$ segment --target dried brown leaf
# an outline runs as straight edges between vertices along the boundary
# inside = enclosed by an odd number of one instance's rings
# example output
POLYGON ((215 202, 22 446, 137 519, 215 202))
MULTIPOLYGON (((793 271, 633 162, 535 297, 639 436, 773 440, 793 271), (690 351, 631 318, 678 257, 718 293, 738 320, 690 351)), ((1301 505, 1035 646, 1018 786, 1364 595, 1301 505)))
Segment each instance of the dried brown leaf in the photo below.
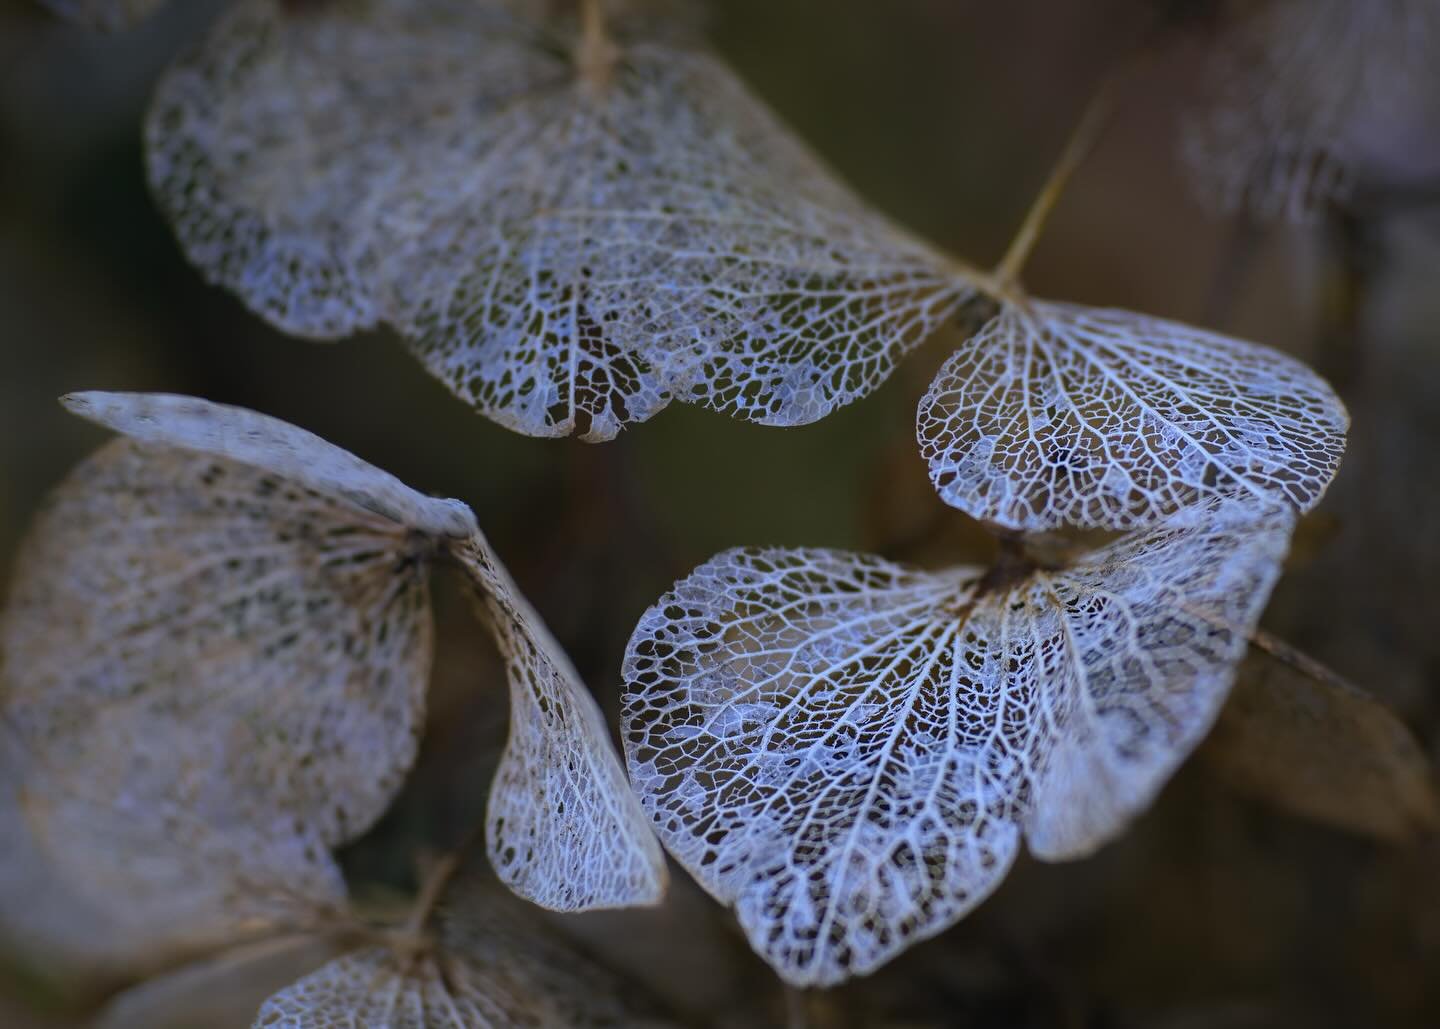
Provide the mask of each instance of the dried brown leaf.
POLYGON ((1221 777, 1237 789, 1291 813, 1353 832, 1401 842, 1440 828, 1440 804, 1430 760, 1409 730, 1388 708, 1359 690, 1308 674, 1255 653, 1243 665, 1235 688, 1201 754, 1221 777))

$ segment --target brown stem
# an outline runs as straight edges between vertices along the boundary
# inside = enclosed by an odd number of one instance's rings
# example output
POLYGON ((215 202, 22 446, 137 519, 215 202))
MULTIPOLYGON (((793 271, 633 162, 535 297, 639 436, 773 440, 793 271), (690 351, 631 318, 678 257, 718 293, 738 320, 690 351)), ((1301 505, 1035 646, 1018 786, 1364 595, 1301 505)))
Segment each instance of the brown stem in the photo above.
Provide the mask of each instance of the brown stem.
POLYGON ((1364 692, 1320 661, 1266 630, 1257 628, 1249 634, 1249 641, 1268 656, 1307 677, 1350 695, 1367 696, 1364 692))
POLYGON ((592 91, 601 92, 608 86, 615 63, 619 56, 618 48, 608 34, 602 0, 580 0, 582 29, 581 36, 576 52, 575 59, 581 81, 592 91))
POLYGON ((484 834, 483 822, 475 825, 466 832, 459 842, 437 859, 424 873, 422 884, 404 928, 406 932, 419 935, 425 929, 444 892, 462 866, 471 848, 481 840, 484 834))
POLYGON ((981 522, 985 528, 995 534, 997 542, 997 555, 978 583, 974 594, 976 601, 993 593, 1004 591, 1028 578, 1038 567, 1028 553, 1023 535, 1009 530, 998 529, 989 523, 981 522))
MULTIPOLYGON (((1268 657, 1315 681, 1350 695, 1365 697, 1370 696, 1317 659, 1272 633, 1258 627, 1245 633, 1248 642, 1256 647, 1268 657)), ((1178 606, 1183 611, 1206 622, 1218 630, 1233 630, 1232 626, 1212 618, 1187 604, 1182 603, 1178 606)))
POLYGON ((1022 269, 1048 219, 1074 172, 1094 147, 1115 109, 1119 83, 1128 76, 1133 62, 1126 62, 1117 71, 1107 74, 1089 101, 1042 189, 1033 202, 1004 256, 995 269, 994 276, 1002 289, 1017 287, 1022 269))

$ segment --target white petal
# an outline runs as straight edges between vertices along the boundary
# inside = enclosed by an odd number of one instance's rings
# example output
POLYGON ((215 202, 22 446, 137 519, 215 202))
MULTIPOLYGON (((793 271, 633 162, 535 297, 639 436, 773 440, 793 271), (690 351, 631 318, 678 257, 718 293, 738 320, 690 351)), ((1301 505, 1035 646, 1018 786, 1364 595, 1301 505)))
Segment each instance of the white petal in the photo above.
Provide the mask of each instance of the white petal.
POLYGON ((679 397, 773 425, 808 423, 870 391, 972 291, 948 264, 865 208, 713 57, 677 41, 652 10, 617 14, 609 27, 623 54, 603 87, 581 79, 569 53, 578 41, 575 18, 542 17, 536 4, 423 4, 392 0, 288 16, 280 6, 248 0, 218 25, 207 44, 162 81, 147 129, 151 181, 192 260, 278 326, 303 335, 338 337, 381 320, 395 325, 428 368, 485 415, 521 433, 606 439, 679 397))
POLYGON ((673 1024, 652 1014, 647 1003, 631 998, 616 977, 562 943, 518 906, 492 890, 482 897, 464 896, 446 902, 452 909, 444 921, 436 954, 408 958, 379 947, 342 957, 270 998, 258 1013, 255 1029, 348 1029, 355 1026, 382 1026, 386 1029, 491 1029, 512 1026, 662 1029, 673 1024))
MULTIPOLYGON (((123 921, 182 938, 255 920, 236 904, 270 892, 331 899, 344 893, 327 850, 364 832, 389 804, 415 754, 432 648, 427 588, 429 548, 400 525, 258 469, 211 455, 117 440, 82 465, 54 494, 23 547, 0 635, 4 714, 26 745, 28 814, 42 844, 71 887, 123 921)), ((275 909, 276 896, 256 900, 275 909)))
POLYGON ((1034 581, 993 606, 1007 604, 1006 647, 1010 661, 1028 666, 1038 700, 1027 750, 1034 771, 1025 830, 1030 851, 1044 860, 1065 860, 1087 855, 1122 831, 1133 817, 1147 808, 1169 777, 1203 739, 1219 713, 1285 557, 1294 520, 1284 507, 1258 513, 1248 504, 1197 509, 1155 530, 1130 535, 1062 572, 1035 574, 1034 581), (1015 604, 1023 604, 1024 617, 1016 617, 1015 604))
POLYGON ((487 839, 491 863, 500 877, 515 893, 551 910, 575 910, 655 904, 662 898, 667 883, 663 854, 628 783, 598 706, 559 645, 516 587, 482 535, 477 534, 459 557, 483 595, 495 639, 506 661, 510 685, 511 715, 510 736, 493 784, 487 811, 487 839))
POLYGON ((283 813, 312 824, 329 844, 358 836, 383 811, 414 756, 432 650, 425 552, 415 552, 403 529, 248 466, 196 453, 159 449, 120 439, 77 468, 52 498, 23 548, 3 626, 6 712, 52 762, 72 750, 93 756, 123 717, 136 727, 135 754, 111 746, 116 762, 164 762, 159 740, 172 730, 206 739, 209 759, 201 769, 180 769, 168 788, 189 791, 199 805, 255 805, 264 818, 283 813), (154 743, 146 747, 145 719, 154 720, 154 743))
POLYGON ((1178 509, 1236 491, 1253 495, 1262 505, 1286 501, 1303 511, 1317 503, 1338 468, 1349 415, 1328 385, 1302 364, 1276 351, 1165 320, 1124 311, 1037 302, 1026 307, 1007 305, 983 330, 960 347, 939 372, 919 407, 918 438, 935 486, 946 502, 977 518, 1015 529, 1038 531, 1068 526, 1125 529, 1153 524, 1178 509))
POLYGON ((275 418, 242 408, 175 394, 87 392, 68 393, 61 402, 73 413, 141 441, 198 451, 245 464, 288 480, 307 489, 339 497, 409 528, 440 537, 464 539, 477 529, 473 513, 460 501, 426 497, 391 475, 311 433, 275 418))
POLYGON ((987 896, 1004 877, 1020 846, 1015 814, 1023 772, 1004 730, 1010 716, 996 695, 1002 667, 995 646, 959 617, 972 596, 975 572, 935 575, 910 571, 876 559, 831 551, 728 551, 699 568, 644 616, 626 654, 625 744, 632 778, 668 849, 717 899, 734 906, 751 943, 786 981, 798 986, 827 985, 873 970, 909 945, 946 928, 987 896))

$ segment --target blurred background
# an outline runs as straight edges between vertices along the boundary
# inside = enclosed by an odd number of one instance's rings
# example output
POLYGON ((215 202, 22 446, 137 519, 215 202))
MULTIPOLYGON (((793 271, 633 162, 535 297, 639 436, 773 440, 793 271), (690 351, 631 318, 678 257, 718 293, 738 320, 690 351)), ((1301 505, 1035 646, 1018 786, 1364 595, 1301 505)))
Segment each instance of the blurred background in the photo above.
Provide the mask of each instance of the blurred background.
MULTIPOLYGON (((29 0, 0 1, 0 583, 43 496, 105 434, 64 414, 54 398, 79 388, 168 390, 251 407, 307 427, 425 490, 466 500, 615 723, 621 652, 641 612, 692 566, 733 544, 853 547, 924 563, 986 558, 985 537, 932 494, 913 437, 915 402, 959 335, 938 334, 877 393, 813 426, 784 430, 755 427, 678 404, 606 445, 525 439, 474 415, 382 332, 328 345, 285 339, 188 267, 146 192, 139 125, 155 77, 221 8, 210 0, 179 0, 137 30, 107 38, 64 25, 29 0)), ((1051 867, 1027 860, 973 916, 869 978, 820 997, 787 996, 724 914, 679 873, 671 899, 657 911, 558 920, 700 1024, 774 1025, 802 1010, 811 1026, 1155 1027, 1440 1026, 1440 848, 1429 838, 1393 844, 1306 822, 1238 792, 1199 759, 1187 765, 1131 833, 1089 860, 1051 867)), ((1345 466, 1324 505, 1307 521, 1264 624, 1389 704, 1432 756, 1440 735, 1440 290, 1440 208, 1417 204, 1303 226, 1245 226, 1209 215, 1194 201, 1176 161, 1177 122, 1195 97, 1210 30, 1202 18, 1168 32, 1160 55, 1131 80, 1113 124, 1060 203, 1025 276, 1034 294, 1161 314, 1270 344, 1314 363, 1341 391, 1355 419, 1345 466)), ((735 68, 868 199, 911 229, 979 265, 997 261, 1094 86, 1129 49, 1153 11, 1143 0, 889 0, 726 0, 712 5, 712 39, 735 68)), ((439 847, 478 817, 506 726, 504 673, 452 584, 440 584, 440 656, 422 760, 395 810, 344 857, 357 888, 406 888, 417 840, 439 847)), ((111 984, 80 984, 27 964, 22 945, 0 960, 0 1026, 75 1026, 111 984)), ((244 1015, 187 1013, 174 1025, 248 1026, 244 1015)))

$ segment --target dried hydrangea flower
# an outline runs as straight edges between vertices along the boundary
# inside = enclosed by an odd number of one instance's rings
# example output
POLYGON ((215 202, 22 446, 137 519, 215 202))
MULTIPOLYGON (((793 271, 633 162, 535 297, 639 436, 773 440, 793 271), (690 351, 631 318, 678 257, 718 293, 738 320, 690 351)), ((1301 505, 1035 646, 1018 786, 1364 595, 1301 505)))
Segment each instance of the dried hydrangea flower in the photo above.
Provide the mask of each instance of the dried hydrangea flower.
POLYGON ((432 650, 428 568, 444 553, 459 552, 490 570, 476 585, 491 601, 494 632, 510 668, 513 724, 491 817, 517 812, 494 843, 507 848, 524 829, 526 850, 497 854, 497 868, 516 889, 545 906, 570 909, 652 903, 664 892, 664 860, 633 795, 590 695, 507 576, 463 503, 424 496, 339 448, 274 418, 182 396, 79 393, 66 399, 72 410, 126 433, 77 469, 40 516, 23 551, 0 635, 0 696, 7 721, 23 743, 29 822, 38 842, 77 889, 143 922, 161 923, 152 912, 177 907, 176 932, 203 922, 207 939, 255 916, 229 911, 228 897, 257 895, 255 851, 276 851, 276 890, 344 896, 327 850, 358 836, 385 810, 412 762, 421 725, 432 650), (235 891, 232 870, 247 866, 247 889, 235 891), (554 777, 533 771, 544 759, 562 763, 554 777), (512 790, 542 787, 545 796, 511 796, 512 790), (532 770, 528 777, 502 774, 516 765, 532 770))
POLYGON ((668 850, 719 900, 733 906, 753 947, 792 985, 828 985, 868 972, 959 919, 1000 884, 1024 839, 1037 857, 1058 861, 1091 853, 1146 808, 1176 767, 1205 735, 1220 708, 1287 549, 1294 516, 1287 508, 1235 503, 1191 508, 1165 526, 1131 534, 1061 569, 917 571, 864 555, 822 550, 737 550, 721 554, 692 573, 644 615, 626 651, 624 737, 632 779, 668 850))
POLYGON ((255 1021, 255 1029, 333 1029, 358 1025, 418 1029, 488 1029, 495 1026, 575 1027, 584 1029, 668 1029, 676 1025, 602 966, 568 946, 527 911, 500 892, 468 879, 451 888, 441 901, 435 937, 416 946, 371 946, 338 958, 266 1000, 255 1021))
POLYGON ((870 391, 974 290, 963 269, 900 232, 857 199, 714 57, 650 10, 609 3, 604 37, 586 32, 572 5, 440 0, 377 0, 298 11, 272 0, 244 0, 160 84, 147 126, 149 178, 190 259, 285 332, 332 339, 381 322, 393 325, 428 368, 486 416, 525 434, 606 439, 678 398, 777 426, 809 422, 870 391))

